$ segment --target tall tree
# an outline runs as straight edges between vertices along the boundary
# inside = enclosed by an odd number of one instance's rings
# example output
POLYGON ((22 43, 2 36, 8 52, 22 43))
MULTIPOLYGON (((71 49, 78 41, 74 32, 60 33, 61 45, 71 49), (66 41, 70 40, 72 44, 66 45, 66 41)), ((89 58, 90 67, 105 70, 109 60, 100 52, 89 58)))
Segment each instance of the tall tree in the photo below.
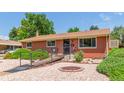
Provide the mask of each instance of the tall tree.
POLYGON ((19 40, 24 39, 30 37, 32 37, 36 35, 36 31, 40 32, 39 33, 39 35, 54 34, 55 34, 54 27, 54 26, 53 22, 49 20, 46 16, 47 15, 41 14, 27 13, 25 15, 25 19, 24 17, 21 21, 21 25, 15 29, 15 28, 11 30, 9 34, 9 38, 12 40, 19 40), (15 34, 16 32, 16 36, 15 34))
POLYGON ((120 44, 123 45, 124 45, 124 27, 122 26, 120 26, 116 27, 118 26, 114 27, 113 31, 111 33, 111 39, 116 39, 120 40, 120 44))
POLYGON ((98 30, 100 28, 96 25, 91 25, 90 28, 90 30, 98 30))
POLYGON ((73 32, 79 32, 81 30, 77 27, 73 27, 75 28, 71 28, 67 31, 68 33, 73 32))
POLYGON ((122 26, 120 26, 116 27, 118 26, 114 27, 113 31, 111 33, 111 37, 112 39, 116 39, 120 40, 122 37, 120 36, 124 35, 124 27, 122 26))
POLYGON ((19 30, 15 27, 14 26, 11 30, 11 32, 9 34, 9 39, 12 40, 17 40, 17 30, 19 30))

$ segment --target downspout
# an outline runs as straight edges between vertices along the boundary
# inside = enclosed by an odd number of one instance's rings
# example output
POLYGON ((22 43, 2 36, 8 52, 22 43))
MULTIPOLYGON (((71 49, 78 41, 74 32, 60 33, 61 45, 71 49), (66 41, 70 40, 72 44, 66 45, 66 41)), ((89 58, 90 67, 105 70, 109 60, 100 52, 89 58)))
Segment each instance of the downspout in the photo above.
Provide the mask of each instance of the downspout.
POLYGON ((106 37, 106 57, 108 55, 107 44, 107 34, 106 37))
POLYGON ((109 46, 109 44, 108 44, 110 40, 110 35, 106 35, 106 56, 108 56, 109 46), (109 41, 108 42, 108 40, 109 40, 109 41))

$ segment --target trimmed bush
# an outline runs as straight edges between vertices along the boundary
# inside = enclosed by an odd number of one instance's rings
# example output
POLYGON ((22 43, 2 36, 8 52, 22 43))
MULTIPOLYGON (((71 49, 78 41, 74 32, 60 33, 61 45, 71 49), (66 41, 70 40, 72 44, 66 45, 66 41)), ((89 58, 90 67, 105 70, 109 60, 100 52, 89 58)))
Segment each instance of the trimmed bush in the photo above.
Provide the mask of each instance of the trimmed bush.
POLYGON ((110 80, 124 80, 124 56, 123 58, 124 54, 124 48, 120 48, 122 49, 112 49, 112 50, 109 54, 107 58, 108 59, 102 60, 104 61, 100 63, 97 67, 97 71, 101 73, 106 74, 108 77, 109 75, 110 80))
POLYGON ((20 52, 21 54, 21 58, 24 59, 30 59, 30 53, 32 53, 32 58, 33 60, 40 59, 41 59, 41 60, 49 57, 49 55, 47 51, 45 50, 39 49, 35 51, 30 51, 32 50, 21 48, 23 49, 17 49, 15 52, 11 53, 7 53, 4 58, 7 59, 16 59, 20 58, 20 52))
POLYGON ((83 59, 83 52, 81 51, 76 52, 74 55, 74 59, 75 57, 76 62, 80 63, 83 59))
POLYGON ((12 53, 12 59, 18 59, 20 56, 20 52, 21 54, 22 59, 29 59, 30 55, 29 55, 31 52, 31 50, 23 48, 19 49, 16 50, 16 51, 12 53))
POLYGON ((40 49, 33 51, 32 54, 33 59, 40 59, 41 60, 49 57, 49 54, 46 50, 40 49))

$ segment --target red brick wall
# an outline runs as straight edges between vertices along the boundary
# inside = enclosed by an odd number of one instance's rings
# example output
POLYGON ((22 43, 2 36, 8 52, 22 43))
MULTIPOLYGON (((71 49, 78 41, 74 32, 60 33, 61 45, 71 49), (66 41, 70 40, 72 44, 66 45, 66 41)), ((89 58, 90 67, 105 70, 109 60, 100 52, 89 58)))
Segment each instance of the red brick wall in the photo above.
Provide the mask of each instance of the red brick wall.
MULTIPOLYGON (((50 47, 47 47, 46 41, 39 41, 37 42, 33 42, 32 45, 32 49, 30 50, 43 49, 47 49, 50 53, 50 47)), ((63 53, 63 40, 57 40, 56 43, 56 48, 58 53, 63 53)), ((24 49, 25 47, 26 49, 26 43, 22 43, 24 49)))
MULTIPOLYGON (((105 36, 103 37, 97 37, 97 48, 85 49, 87 48, 83 49, 79 49, 78 46, 78 39, 74 39, 70 41, 72 41, 72 43, 74 43, 76 51, 77 50, 83 50, 84 54, 84 57, 89 57, 93 58, 94 57, 98 58, 102 58, 104 55, 106 51, 106 37, 105 36)), ((109 37, 108 40, 109 42, 109 37)), ((108 46, 109 48, 109 45, 108 46)))
POLYGON ((22 48, 26 48, 26 43, 24 41, 22 44, 22 48))
MULTIPOLYGON (((103 57, 106 51, 106 37, 105 36, 103 37, 97 37, 97 48, 85 49, 87 48, 83 49, 79 49, 78 46, 78 39, 71 39, 71 45, 74 45, 75 49, 74 47, 75 51, 82 50, 83 50, 84 54, 84 57, 96 57, 100 58, 103 57)), ((33 42, 32 45, 32 50, 35 50, 41 48, 46 48, 46 41, 41 41, 37 42, 33 42)), ((59 53, 63 53, 63 40, 57 40, 56 43, 57 52, 59 53)), ((23 48, 26 48, 26 43, 23 43, 23 48)), ((48 50, 49 50, 48 46, 47 49, 48 50)), ((109 42, 109 37, 108 40, 109 42)))
POLYGON ((46 47, 46 41, 40 41, 36 42, 33 42, 32 45, 32 50, 41 49, 45 49, 46 47))
MULTIPOLYGON (((31 50, 42 49, 46 48, 46 41, 38 41, 36 42, 32 42, 32 46, 31 50)), ((25 47, 26 49, 26 43, 22 43, 24 49, 25 47)))
POLYGON ((0 50, 4 50, 8 47, 6 45, 0 45, 0 50))
POLYGON ((63 40, 57 40, 56 42, 56 46, 58 53, 63 53, 63 40))

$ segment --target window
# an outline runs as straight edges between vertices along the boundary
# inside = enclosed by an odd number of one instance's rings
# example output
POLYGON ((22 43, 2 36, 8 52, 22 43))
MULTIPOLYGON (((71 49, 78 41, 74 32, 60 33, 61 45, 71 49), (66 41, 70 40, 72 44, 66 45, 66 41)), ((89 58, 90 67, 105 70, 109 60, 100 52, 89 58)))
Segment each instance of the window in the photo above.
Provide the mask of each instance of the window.
POLYGON ((85 38, 83 39, 79 39, 79 47, 85 47, 83 48, 88 47, 92 47, 90 48, 95 47, 96 47, 96 38, 85 38))
POLYGON ((50 47, 55 47, 55 41, 47 41, 47 46, 50 47))
POLYGON ((27 48, 32 48, 32 42, 27 42, 27 48))

